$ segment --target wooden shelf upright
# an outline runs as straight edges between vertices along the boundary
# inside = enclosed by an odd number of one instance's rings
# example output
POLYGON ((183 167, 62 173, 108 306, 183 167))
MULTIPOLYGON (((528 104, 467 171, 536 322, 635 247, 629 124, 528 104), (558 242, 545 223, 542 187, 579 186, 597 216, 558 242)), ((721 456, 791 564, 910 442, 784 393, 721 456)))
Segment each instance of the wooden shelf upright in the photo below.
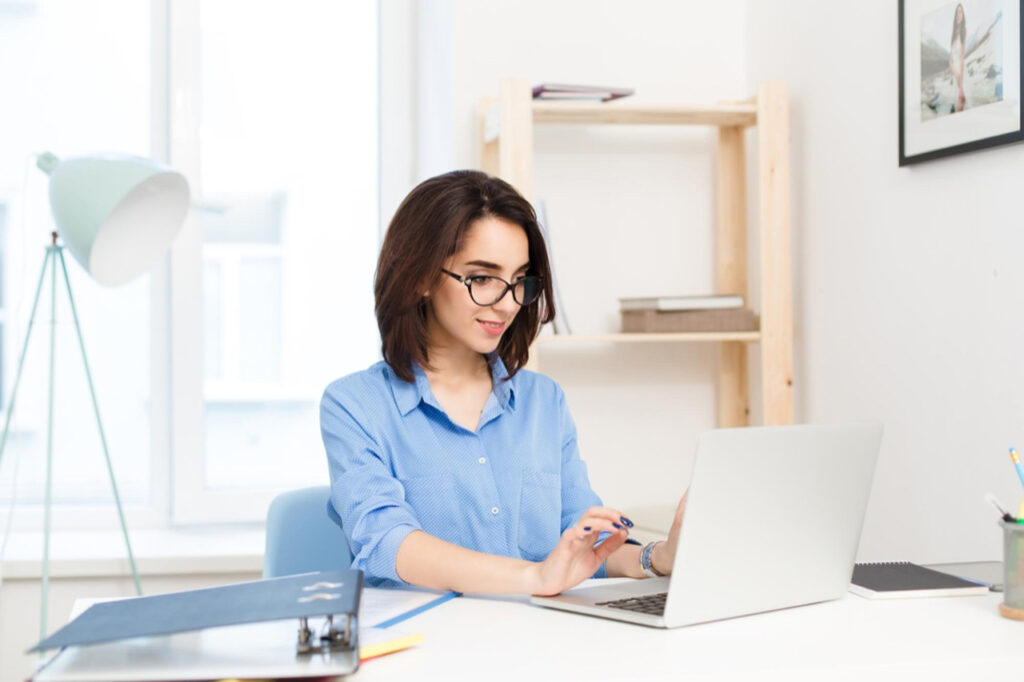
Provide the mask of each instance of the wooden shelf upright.
POLYGON ((717 423, 723 428, 749 425, 750 390, 745 343, 759 343, 761 359, 761 395, 765 426, 793 423, 792 391, 793 337, 790 238, 790 178, 788 97, 785 82, 762 82, 755 97, 743 102, 703 106, 640 106, 627 99, 605 103, 533 101, 530 81, 510 77, 500 80, 498 98, 482 98, 479 109, 479 168, 508 181, 532 202, 533 198, 533 127, 545 124, 713 125, 718 129, 716 161, 716 292, 748 296, 748 267, 746 229, 746 191, 744 129, 754 126, 757 132, 757 184, 759 202, 760 256, 759 270, 761 302, 759 331, 738 333, 573 335, 541 337, 539 344, 560 344, 576 342, 716 342, 720 348, 717 388, 717 423))

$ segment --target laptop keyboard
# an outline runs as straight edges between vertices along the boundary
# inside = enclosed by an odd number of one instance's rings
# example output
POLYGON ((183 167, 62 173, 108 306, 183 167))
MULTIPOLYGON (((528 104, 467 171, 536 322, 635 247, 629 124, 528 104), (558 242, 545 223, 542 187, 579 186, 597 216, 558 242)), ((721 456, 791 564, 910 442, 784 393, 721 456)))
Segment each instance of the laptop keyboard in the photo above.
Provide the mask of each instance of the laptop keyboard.
POLYGON ((667 592, 658 593, 603 602, 597 602, 596 605, 654 615, 663 615, 667 596, 667 592))

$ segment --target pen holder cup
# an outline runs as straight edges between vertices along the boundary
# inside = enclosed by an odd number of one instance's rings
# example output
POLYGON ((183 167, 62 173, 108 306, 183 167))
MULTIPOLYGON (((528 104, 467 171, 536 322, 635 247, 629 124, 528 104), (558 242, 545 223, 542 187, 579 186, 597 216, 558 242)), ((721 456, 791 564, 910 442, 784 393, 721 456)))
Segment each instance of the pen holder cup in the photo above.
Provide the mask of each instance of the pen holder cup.
POLYGON ((999 606, 1000 614, 1008 618, 1024 620, 1024 524, 1001 521, 1004 534, 1004 600, 999 606))

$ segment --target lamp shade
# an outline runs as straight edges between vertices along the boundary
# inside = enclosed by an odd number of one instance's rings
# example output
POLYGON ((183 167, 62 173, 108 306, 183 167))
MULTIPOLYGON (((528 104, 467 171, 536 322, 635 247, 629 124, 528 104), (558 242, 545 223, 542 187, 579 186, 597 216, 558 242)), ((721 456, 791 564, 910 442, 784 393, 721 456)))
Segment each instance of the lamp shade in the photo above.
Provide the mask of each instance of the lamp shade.
POLYGON ((65 246, 88 273, 99 283, 112 286, 125 283, 149 271, 170 247, 184 221, 189 203, 189 188, 183 174, 145 158, 121 155, 91 155, 61 160, 49 152, 39 155, 37 166, 50 176, 49 199, 56 226, 65 246))

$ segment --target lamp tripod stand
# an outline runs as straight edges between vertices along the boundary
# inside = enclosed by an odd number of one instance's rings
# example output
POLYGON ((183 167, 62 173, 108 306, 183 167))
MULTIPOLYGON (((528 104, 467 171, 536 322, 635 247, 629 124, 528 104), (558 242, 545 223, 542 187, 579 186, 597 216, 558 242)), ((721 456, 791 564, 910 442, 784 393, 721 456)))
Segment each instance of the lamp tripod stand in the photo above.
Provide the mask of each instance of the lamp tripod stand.
POLYGON ((47 620, 49 569, 49 548, 51 521, 55 367, 57 278, 58 264, 65 285, 99 432, 103 452, 131 568, 136 594, 142 595, 140 582, 128 534, 122 506, 112 467, 105 433, 100 416, 98 404, 63 253, 65 247, 57 243, 57 232, 52 232, 52 244, 48 246, 34 297, 24 342, 20 356, 2 434, 0 438, 0 462, 3 455, 27 352, 35 321, 38 306, 48 267, 50 271, 50 339, 45 490, 44 505, 44 533, 41 580, 41 610, 40 639, 45 638, 47 631, 47 620))

